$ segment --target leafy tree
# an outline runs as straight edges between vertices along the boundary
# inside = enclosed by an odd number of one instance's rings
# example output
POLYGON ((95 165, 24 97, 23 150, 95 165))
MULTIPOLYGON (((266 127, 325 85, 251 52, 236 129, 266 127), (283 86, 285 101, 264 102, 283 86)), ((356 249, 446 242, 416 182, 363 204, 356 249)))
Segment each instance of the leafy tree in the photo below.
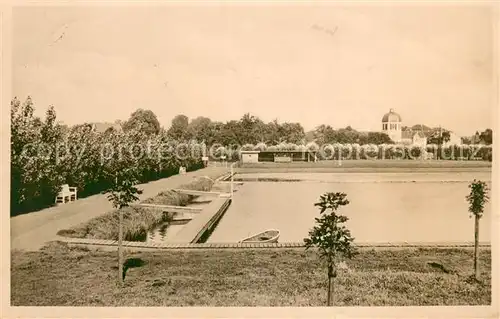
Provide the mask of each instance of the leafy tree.
POLYGON ((315 219, 317 225, 309 232, 309 237, 304 239, 306 250, 312 247, 317 247, 320 259, 326 264, 328 277, 327 304, 329 307, 332 303, 334 288, 334 278, 337 277, 337 268, 338 262, 345 258, 350 258, 356 253, 355 248, 351 245, 354 239, 351 235, 350 231, 343 224, 349 219, 345 216, 336 213, 340 207, 350 204, 345 193, 338 193, 329 192, 320 196, 320 202, 313 204, 319 208, 321 217, 315 219))
POLYGON ((394 144, 394 143, 391 139, 386 133, 378 132, 370 132, 367 134, 366 143, 369 144, 373 144, 377 145, 386 144, 394 144))
POLYGON ((435 129, 433 133, 428 137, 427 142, 429 144, 443 145, 445 143, 450 141, 450 132, 447 130, 439 129, 435 129))
POLYGON ((333 143, 336 139, 336 134, 333 128, 329 125, 323 125, 325 124, 318 126, 315 130, 314 135, 314 139, 317 144, 322 145, 329 143, 333 143))
POLYGON ((123 237, 123 211, 122 209, 128 206, 133 202, 139 200, 138 195, 142 194, 142 191, 135 187, 138 181, 137 176, 137 171, 130 158, 126 156, 122 156, 118 155, 113 162, 112 168, 108 173, 107 177, 110 183, 110 187, 102 192, 108 195, 107 196, 108 200, 112 203, 113 207, 119 211, 119 227, 118 250, 119 259, 118 268, 118 274, 119 282, 122 282, 124 278, 123 265, 123 249, 122 245, 123 237))
POLYGON ((462 144, 467 145, 473 144, 472 143, 472 138, 470 137, 461 137, 462 144))
POLYGON ((479 144, 481 141, 480 134, 477 130, 474 135, 471 138, 471 144, 479 144))
POLYGON ((315 139, 315 135, 314 131, 309 131, 305 133, 305 143, 311 142, 315 139))
POLYGON ((209 118, 200 116, 194 119, 192 119, 188 126, 189 136, 194 139, 198 141, 206 141, 210 139, 212 134, 210 127, 212 122, 209 118))
POLYGON ((359 140, 360 136, 360 133, 353 129, 352 127, 348 126, 348 127, 341 129, 337 130, 336 133, 335 141, 339 143, 346 144, 353 143, 359 140))
POLYGON ((274 119, 274 120, 266 124, 266 133, 265 142, 270 144, 271 145, 275 145, 279 144, 282 140, 280 134, 281 134, 280 129, 280 124, 279 124, 277 119, 274 119))
POLYGON ((29 96, 24 103, 16 98, 11 100, 11 216, 47 207, 54 204, 54 197, 63 183, 78 187, 79 198, 99 193, 110 188, 114 180, 119 153, 128 160, 126 167, 133 169, 139 182, 146 182, 178 173, 179 166, 185 166, 189 171, 202 167, 201 156, 195 152, 200 146, 194 143, 185 144, 185 158, 179 158, 175 152, 179 142, 170 138, 165 130, 160 128, 159 133, 155 134, 142 130, 140 126, 131 126, 127 131, 113 130, 101 132, 94 129, 94 125, 86 123, 67 128, 57 121, 56 114, 53 107, 48 108, 44 119, 34 116, 34 104, 29 96), (148 154, 137 154, 137 148, 148 150, 148 154), (130 155, 135 152, 135 157, 130 155))
POLYGON ((181 141, 185 141, 190 139, 189 132, 188 127, 189 129, 189 118, 186 116, 181 114, 174 117, 171 122, 171 125, 167 132, 168 136, 174 140, 181 141))
POLYGON ((225 145, 241 145, 246 142, 241 132, 241 123, 235 120, 231 120, 222 125, 221 129, 218 136, 218 143, 225 145))
POLYGON ((158 120, 156 115, 150 110, 138 109, 133 112, 128 120, 122 126, 125 131, 129 131, 133 129, 146 133, 147 135, 158 134, 160 130, 160 124, 158 120))
POLYGON ((475 223, 474 232, 474 279, 479 280, 478 260, 479 254, 478 243, 479 245, 479 219, 483 216, 485 204, 489 201, 488 191, 488 187, 486 183, 482 181, 478 181, 474 179, 474 181, 469 185, 470 193, 466 197, 469 204, 469 213, 474 216, 475 223))
POLYGON ((258 119, 257 119, 253 125, 252 129, 252 133, 253 139, 255 142, 264 143, 268 141, 269 135, 269 130, 268 125, 263 122, 262 120, 258 119))
POLYGON ((236 132, 238 136, 237 141, 238 139, 238 144, 250 143, 253 144, 259 142, 261 133, 257 131, 259 125, 260 119, 254 116, 249 113, 243 115, 238 124, 239 128, 239 132, 236 132), (257 135, 254 134, 257 133, 257 135))
POLYGON ((46 116, 40 130, 40 142, 39 146, 43 146, 45 155, 41 156, 38 156, 38 163, 41 165, 38 178, 40 197, 48 199, 54 197, 60 190, 62 184, 64 184, 64 177, 60 174, 54 174, 54 172, 61 172, 60 166, 58 162, 59 158, 56 149, 62 137, 62 129, 59 124, 56 123, 56 113, 53 106, 50 106, 46 112, 46 116))
POLYGON ((492 130, 490 129, 486 129, 484 132, 480 133, 479 138, 479 140, 483 143, 487 145, 491 145, 492 143, 492 130))
POLYGON ((23 104, 15 97, 11 102, 11 214, 37 209, 53 203, 54 197, 58 192, 63 181, 63 177, 60 173, 57 163, 55 150, 59 139, 62 134, 59 126, 56 122, 56 116, 53 106, 49 108, 43 121, 34 115, 34 105, 32 100, 29 96, 23 104))
POLYGON ((224 129, 225 124, 221 122, 217 121, 215 121, 210 123, 208 130, 210 133, 205 141, 205 143, 209 146, 210 146, 216 143, 223 143, 223 141, 221 138, 222 133, 224 129))
POLYGON ((283 141, 290 143, 298 143, 303 141, 305 137, 305 133, 303 128, 301 124, 299 123, 288 123, 286 122, 281 125, 281 127, 279 131, 283 141))

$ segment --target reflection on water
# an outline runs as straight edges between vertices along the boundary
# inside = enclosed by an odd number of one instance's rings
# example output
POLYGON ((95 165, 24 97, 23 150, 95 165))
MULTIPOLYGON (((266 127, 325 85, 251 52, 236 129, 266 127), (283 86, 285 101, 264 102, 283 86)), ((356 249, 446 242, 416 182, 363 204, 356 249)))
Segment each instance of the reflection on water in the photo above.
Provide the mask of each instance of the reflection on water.
POLYGON ((148 233, 147 240, 148 243, 163 242, 167 241, 173 238, 190 220, 183 220, 181 221, 173 221, 166 223, 160 225, 148 233))
MULTIPOLYGON (((198 212, 185 212, 183 213, 176 213, 174 216, 176 220, 164 223, 158 226, 152 230, 148 232, 146 242, 151 243, 162 243, 171 241, 188 222, 197 216, 198 212)), ((193 207, 202 209, 212 201, 214 197, 206 196, 199 196, 194 198, 188 207, 193 207)), ((216 185, 213 189, 217 189, 214 191, 221 191, 218 189, 228 187, 224 185, 220 186, 216 185)))

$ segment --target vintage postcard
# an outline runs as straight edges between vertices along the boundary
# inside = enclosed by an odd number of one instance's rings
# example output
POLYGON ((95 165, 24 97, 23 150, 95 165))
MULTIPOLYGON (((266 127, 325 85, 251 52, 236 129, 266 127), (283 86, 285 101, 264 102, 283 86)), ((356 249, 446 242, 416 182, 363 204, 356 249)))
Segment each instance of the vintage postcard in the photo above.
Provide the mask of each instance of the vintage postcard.
POLYGON ((498 318, 498 170, 498 50, 498 4, 493 2, 444 3, 434 2, 118 2, 85 2, 15 3, 1 10, 2 95, 2 209, 2 317, 374 317, 498 318))

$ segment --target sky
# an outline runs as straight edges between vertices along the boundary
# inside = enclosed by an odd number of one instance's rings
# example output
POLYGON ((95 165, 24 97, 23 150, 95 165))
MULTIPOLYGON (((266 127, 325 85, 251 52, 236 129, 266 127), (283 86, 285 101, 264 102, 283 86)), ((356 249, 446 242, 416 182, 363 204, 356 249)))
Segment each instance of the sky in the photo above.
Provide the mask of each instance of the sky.
POLYGON ((493 96, 492 12, 490 8, 477 6, 436 6, 298 5, 191 5, 155 6, 18 7, 13 10, 13 94, 22 100, 31 94, 39 116, 43 114, 49 105, 54 105, 59 120, 70 125, 86 122, 113 122, 118 119, 125 120, 138 108, 151 109, 165 128, 176 114, 184 114, 191 118, 202 116, 221 121, 237 119, 248 112, 265 120, 300 122, 307 131, 323 123, 336 128, 349 126, 361 130, 381 130, 381 117, 391 109, 400 114, 404 125, 422 124, 445 127, 461 135, 468 135, 492 126, 493 96))

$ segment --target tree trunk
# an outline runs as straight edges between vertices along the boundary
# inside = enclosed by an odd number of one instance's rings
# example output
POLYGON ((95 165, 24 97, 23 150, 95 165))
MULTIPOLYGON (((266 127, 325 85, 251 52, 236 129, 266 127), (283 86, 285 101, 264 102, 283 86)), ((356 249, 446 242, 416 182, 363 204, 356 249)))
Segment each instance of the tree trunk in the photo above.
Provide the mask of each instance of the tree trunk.
POLYGON ((327 302, 327 306, 331 306, 331 293, 332 281, 332 277, 328 276, 328 285, 327 302))
POLYGON ((332 305, 333 285, 333 267, 334 266, 330 265, 328 267, 328 287, 327 302, 327 306, 331 306, 332 305))
POLYGON ((119 212, 119 230, 118 247, 118 251, 119 259, 118 257, 119 262, 118 269, 118 275, 119 283, 122 284, 123 282, 123 250, 122 246, 123 234, 123 213, 121 209, 119 212))
POLYGON ((475 214, 475 227, 474 246, 474 275, 476 280, 479 280, 478 257, 479 258, 479 232, 479 216, 475 214))

